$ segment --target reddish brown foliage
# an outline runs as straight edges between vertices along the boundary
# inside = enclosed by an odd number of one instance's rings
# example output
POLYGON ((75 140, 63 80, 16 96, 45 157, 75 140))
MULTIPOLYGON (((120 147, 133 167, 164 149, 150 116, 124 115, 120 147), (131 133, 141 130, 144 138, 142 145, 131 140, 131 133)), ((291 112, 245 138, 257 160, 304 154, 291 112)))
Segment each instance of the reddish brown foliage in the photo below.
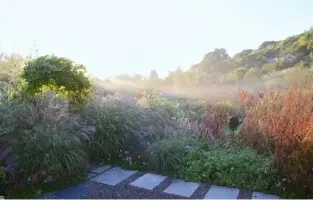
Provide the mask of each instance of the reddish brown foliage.
POLYGON ((201 137, 206 138, 214 138, 212 137, 216 136, 216 130, 215 125, 216 125, 214 120, 212 116, 209 112, 210 111, 205 111, 203 121, 204 125, 204 129, 202 130, 201 137))
MULTIPOLYGON (((300 187, 307 197, 313 189, 312 185, 313 181, 313 120, 313 80, 308 80, 303 84, 295 83, 289 88, 287 92, 280 94, 273 92, 268 93, 262 99, 250 101, 246 106, 247 112, 246 117, 244 122, 246 130, 245 142, 256 149, 261 152, 271 150, 275 155, 275 165, 282 177, 290 179, 293 184, 293 188, 300 187)), ((246 98, 251 100, 251 95, 247 95, 246 92, 239 91, 239 97, 242 99, 246 98)))
POLYGON ((221 138, 223 135, 223 129, 228 125, 230 117, 236 115, 236 109, 234 108, 230 105, 223 103, 209 102, 205 107, 203 111, 204 111, 204 123, 203 121, 204 127, 204 131, 202 134, 203 137, 216 139, 217 138, 221 138))
POLYGON ((143 98, 144 97, 144 93, 141 91, 139 92, 137 92, 136 95, 136 100, 139 100, 143 98))
POLYGON ((261 92, 257 92, 257 94, 251 94, 239 88, 238 87, 238 91, 237 94, 238 92, 239 101, 242 106, 248 107, 252 105, 257 101, 263 98, 264 98, 264 92, 260 91, 261 92))

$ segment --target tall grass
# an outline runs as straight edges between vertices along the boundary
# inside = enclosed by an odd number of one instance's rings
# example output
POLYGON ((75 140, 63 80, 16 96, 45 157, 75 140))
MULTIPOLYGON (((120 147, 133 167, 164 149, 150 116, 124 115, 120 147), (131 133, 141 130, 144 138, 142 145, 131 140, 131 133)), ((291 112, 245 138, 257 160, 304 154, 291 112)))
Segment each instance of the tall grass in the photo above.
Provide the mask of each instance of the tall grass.
POLYGON ((295 192, 300 196, 305 197, 311 197, 313 192, 312 184, 313 178, 313 174, 312 170, 313 164, 313 143, 312 139, 313 121, 313 79, 308 79, 303 82, 295 82, 289 87, 288 91, 280 94, 279 95, 273 92, 265 95, 263 99, 256 101, 247 108, 247 114, 245 119, 245 123, 247 134, 246 139, 246 143, 259 151, 271 150, 275 155, 275 166, 279 171, 281 179, 279 185, 282 185, 284 189, 288 188, 295 192))
POLYGON ((138 138, 140 137, 140 122, 142 118, 142 114, 134 106, 123 103, 121 98, 116 95, 114 96, 108 96, 102 100, 96 99, 85 108, 84 117, 89 125, 95 126, 95 134, 92 140, 89 152, 90 160, 100 162, 106 161, 119 160, 125 158, 125 152, 133 152, 133 150, 140 147, 141 142, 138 138))
POLYGON ((0 133, 2 140, 1 146, 2 154, 6 153, 2 161, 2 166, 5 166, 6 170, 10 176, 11 184, 16 185, 24 185, 46 182, 52 182, 62 178, 64 176, 81 174, 87 167, 88 159, 86 153, 86 146, 85 142, 89 141, 89 129, 78 117, 67 112, 65 105, 56 105, 55 101, 46 99, 42 100, 40 105, 35 104, 26 100, 16 99, 18 100, 11 100, 6 97, 1 99, 0 106, 0 133))

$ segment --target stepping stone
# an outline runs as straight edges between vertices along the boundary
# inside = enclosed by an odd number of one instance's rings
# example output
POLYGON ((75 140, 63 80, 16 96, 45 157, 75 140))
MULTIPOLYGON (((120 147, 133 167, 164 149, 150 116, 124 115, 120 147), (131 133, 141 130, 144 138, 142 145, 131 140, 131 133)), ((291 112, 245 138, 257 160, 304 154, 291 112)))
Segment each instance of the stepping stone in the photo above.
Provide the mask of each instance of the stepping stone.
POLYGON ((118 167, 115 167, 95 177, 91 178, 91 180, 96 182, 110 185, 114 186, 118 184, 132 175, 138 171, 135 171, 125 170, 118 167))
POLYGON ((82 196, 87 194, 88 193, 88 189, 84 185, 81 184, 77 185, 71 186, 65 189, 59 191, 54 194, 62 199, 77 199, 82 196))
POLYGON ((224 187, 212 185, 208 192, 205 196, 204 199, 237 199, 237 198, 239 194, 239 189, 234 188, 224 187))
POLYGON ((95 176, 97 176, 97 174, 95 173, 88 173, 88 177, 87 178, 89 179, 95 176))
POLYGON ((130 184, 130 185, 146 189, 151 190, 158 185, 164 180, 167 178, 164 176, 148 173, 147 173, 136 180, 130 184))
POLYGON ((252 199, 280 199, 278 196, 266 194, 259 192, 253 192, 252 197, 252 199))
POLYGON ((94 173, 99 174, 109 169, 111 166, 107 165, 103 165, 105 166, 101 166, 91 170, 90 172, 94 173))
POLYGON ((163 191, 163 192, 180 196, 186 197, 190 197, 196 190, 199 186, 201 184, 192 182, 186 182, 179 180, 175 180, 170 186, 163 191))

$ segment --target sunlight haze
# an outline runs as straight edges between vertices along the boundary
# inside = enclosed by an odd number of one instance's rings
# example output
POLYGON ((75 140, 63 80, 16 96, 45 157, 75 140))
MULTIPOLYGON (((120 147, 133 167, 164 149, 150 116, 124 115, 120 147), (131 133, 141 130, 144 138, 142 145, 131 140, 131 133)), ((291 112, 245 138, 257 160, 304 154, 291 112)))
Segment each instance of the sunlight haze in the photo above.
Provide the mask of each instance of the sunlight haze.
POLYGON ((49 54, 67 57, 86 66, 87 71, 100 78, 126 73, 130 74, 137 73, 148 75, 151 69, 156 69, 161 77, 179 66, 183 69, 187 69, 193 64, 200 62, 204 54, 217 48, 225 48, 230 55, 248 48, 256 48, 265 40, 280 40, 292 35, 300 33, 310 28, 313 21, 312 2, 308 0, 267 0, 259 1, 237 0, 159 0, 155 1, 141 0, 91 0, 87 1, 77 0, 56 0, 52 1, 34 0, 0 0, 0 17, 1 21, 0 42, 0 52, 15 52, 27 55, 34 50, 33 44, 35 43, 40 55, 49 54))

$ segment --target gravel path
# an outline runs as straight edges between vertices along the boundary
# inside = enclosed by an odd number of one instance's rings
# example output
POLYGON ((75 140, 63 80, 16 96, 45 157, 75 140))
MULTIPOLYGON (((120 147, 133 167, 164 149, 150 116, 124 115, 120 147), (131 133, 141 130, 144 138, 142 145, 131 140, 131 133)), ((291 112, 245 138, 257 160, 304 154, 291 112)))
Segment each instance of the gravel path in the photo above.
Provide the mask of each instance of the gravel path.
MULTIPOLYGON (((175 181, 172 178, 168 177, 161 181, 156 183, 158 184, 155 187, 151 188, 153 190, 144 189, 149 185, 149 182, 155 182, 150 180, 146 181, 148 185, 143 188, 130 185, 132 182, 136 181, 148 172, 136 172, 122 181, 116 185, 109 185, 104 183, 109 179, 105 178, 103 182, 96 182, 91 178, 83 183, 57 192, 45 194, 40 197, 40 199, 204 199, 204 198, 211 188, 211 185, 203 183, 197 184, 198 186, 192 193, 189 197, 180 196, 163 192, 175 181)), ((237 189, 237 193, 234 199, 252 199, 253 192, 242 189, 237 189)), ((112 167, 97 175, 103 175, 105 172, 115 170, 112 167)), ((216 192, 218 197, 227 193, 223 192, 216 192)), ((120 176, 117 173, 116 176, 120 176)), ((176 185, 177 183, 173 184, 176 185)))

